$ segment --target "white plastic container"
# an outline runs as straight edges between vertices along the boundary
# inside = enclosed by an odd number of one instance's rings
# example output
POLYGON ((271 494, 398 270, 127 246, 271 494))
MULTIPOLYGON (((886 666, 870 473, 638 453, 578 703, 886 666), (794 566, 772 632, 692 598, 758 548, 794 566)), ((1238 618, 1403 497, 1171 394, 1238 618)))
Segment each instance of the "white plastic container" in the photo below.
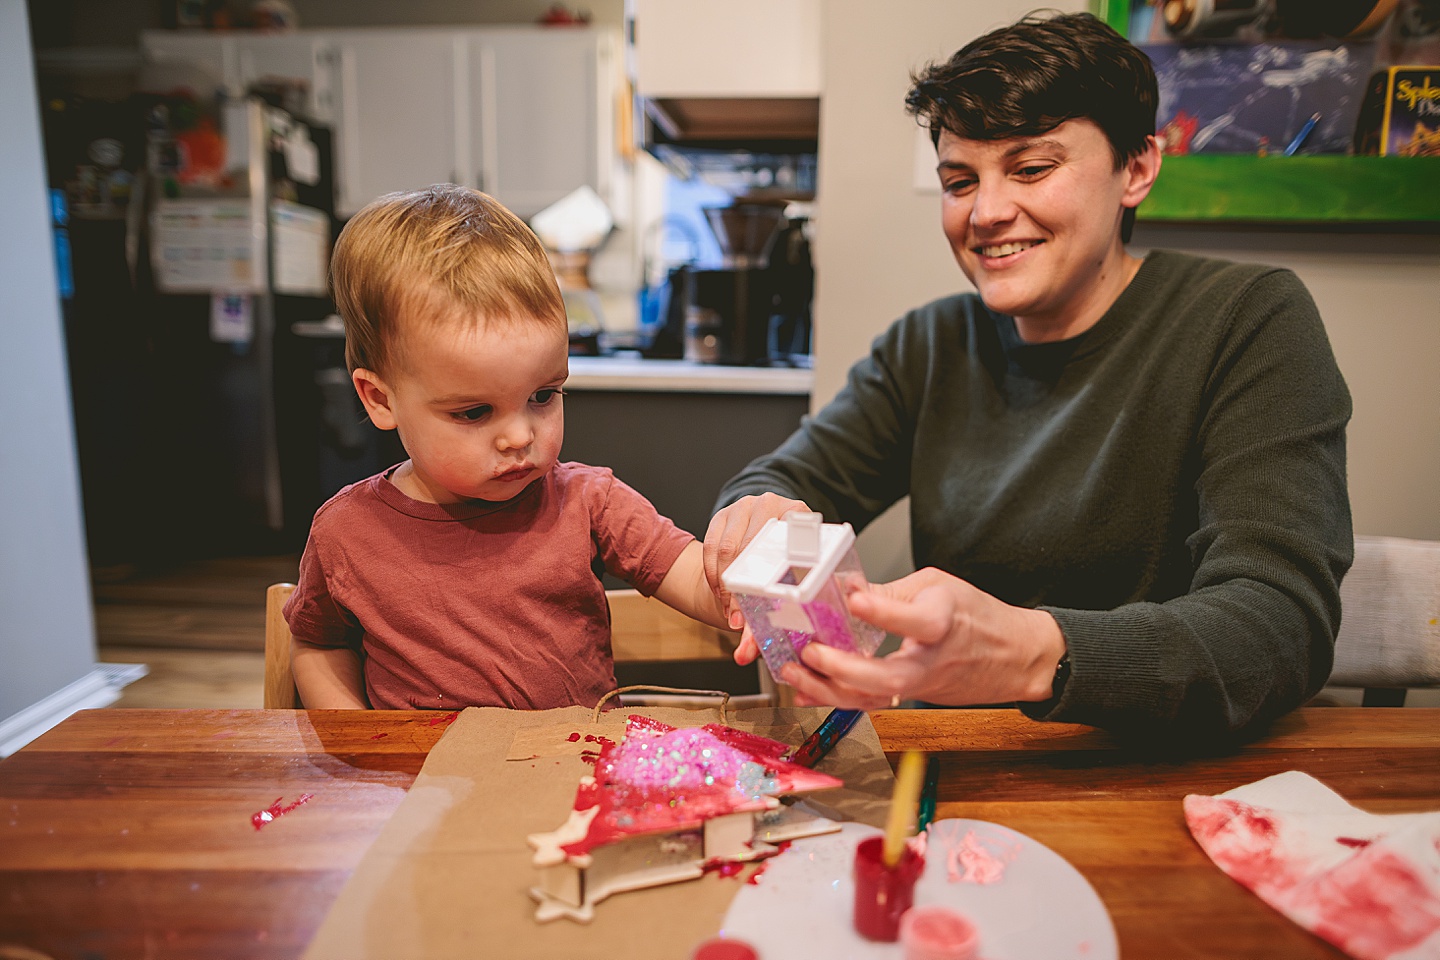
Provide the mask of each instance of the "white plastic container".
POLYGON ((782 666, 797 660, 800 649, 813 642, 870 656, 885 638, 883 631, 850 615, 846 599, 850 592, 869 587, 854 549, 855 533, 849 524, 822 524, 820 514, 795 511, 778 520, 771 518, 723 574, 724 585, 736 598, 771 673, 778 678, 782 666))

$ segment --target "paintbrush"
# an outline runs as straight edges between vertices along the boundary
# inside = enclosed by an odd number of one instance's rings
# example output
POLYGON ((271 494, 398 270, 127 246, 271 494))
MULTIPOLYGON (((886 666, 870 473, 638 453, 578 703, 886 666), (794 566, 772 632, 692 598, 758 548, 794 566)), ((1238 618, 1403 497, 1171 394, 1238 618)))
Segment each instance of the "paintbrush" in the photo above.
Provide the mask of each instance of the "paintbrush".
POLYGON ((804 767, 811 768, 830 752, 837 742, 848 733, 863 713, 859 710, 834 709, 822 722, 820 726, 795 749, 785 757, 788 761, 804 767))
POLYGON ((892 869, 899 863, 913 824, 924 775, 925 752, 908 749, 902 756, 897 770, 895 787, 883 842, 882 861, 886 867, 892 869))
POLYGON ((939 765, 937 755, 931 754, 927 758, 923 785, 920 796, 916 823, 915 834, 919 834, 925 831, 933 820, 936 807, 938 788, 939 765))

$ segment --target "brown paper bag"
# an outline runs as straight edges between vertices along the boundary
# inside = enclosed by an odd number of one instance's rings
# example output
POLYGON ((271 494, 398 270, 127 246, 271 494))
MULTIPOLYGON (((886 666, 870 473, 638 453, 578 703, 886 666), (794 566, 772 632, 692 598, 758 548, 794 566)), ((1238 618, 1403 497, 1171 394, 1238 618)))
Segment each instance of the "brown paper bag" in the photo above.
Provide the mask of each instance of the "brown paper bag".
MULTIPOLYGON (((306 960, 593 960, 683 960, 698 943, 716 934, 741 880, 712 873, 696 880, 614 895, 600 903, 588 925, 561 919, 542 924, 534 919, 535 903, 527 893, 537 878, 526 836, 559 828, 571 810, 580 778, 593 773, 567 736, 602 731, 613 740, 628 715, 636 712, 680 728, 718 722, 717 710, 640 708, 611 711, 594 727, 591 709, 575 707, 521 713, 498 708, 465 709, 430 753, 411 790, 353 873, 306 953, 306 960), (536 731, 553 731, 558 747, 548 753, 536 731), (506 760, 513 752, 529 759, 506 760)), ((891 771, 869 719, 864 717, 816 768, 845 780, 845 787, 816 794, 817 800, 860 821, 882 827, 894 784, 891 771)), ((760 709, 731 712, 729 725, 794 744, 816 728, 828 711, 821 709, 760 709)))

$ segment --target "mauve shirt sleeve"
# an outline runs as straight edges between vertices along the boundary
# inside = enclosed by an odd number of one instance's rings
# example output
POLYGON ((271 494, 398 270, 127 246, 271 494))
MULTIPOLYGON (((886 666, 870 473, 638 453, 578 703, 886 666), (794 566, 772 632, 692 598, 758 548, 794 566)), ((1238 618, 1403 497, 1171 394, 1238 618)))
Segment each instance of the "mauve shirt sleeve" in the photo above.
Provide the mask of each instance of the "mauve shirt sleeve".
POLYGON ((313 645, 325 647, 359 647, 361 631, 357 619, 337 601, 332 593, 320 554, 322 550, 313 531, 302 555, 296 587, 281 612, 295 637, 313 645))
POLYGON ((646 596, 653 595, 681 553, 696 538, 659 513, 647 499, 608 471, 604 469, 604 482, 588 486, 597 498, 591 503, 592 527, 601 559, 607 572, 625 581, 646 596))

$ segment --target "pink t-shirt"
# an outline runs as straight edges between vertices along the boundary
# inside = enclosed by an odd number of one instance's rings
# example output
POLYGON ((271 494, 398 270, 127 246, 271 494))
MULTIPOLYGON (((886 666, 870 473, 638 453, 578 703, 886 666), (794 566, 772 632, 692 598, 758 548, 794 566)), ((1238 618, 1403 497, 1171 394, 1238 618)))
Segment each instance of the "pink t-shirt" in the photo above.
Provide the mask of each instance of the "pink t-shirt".
POLYGON ((366 692, 373 708, 455 708, 473 705, 542 709, 579 704, 589 706, 615 687, 608 608, 599 574, 602 568, 651 596, 693 537, 656 512, 646 499, 603 468, 574 463, 560 463, 510 502, 440 505, 411 500, 387 478, 394 468, 343 489, 317 511, 301 562, 298 585, 283 611, 294 636, 315 645, 364 649, 366 692))

